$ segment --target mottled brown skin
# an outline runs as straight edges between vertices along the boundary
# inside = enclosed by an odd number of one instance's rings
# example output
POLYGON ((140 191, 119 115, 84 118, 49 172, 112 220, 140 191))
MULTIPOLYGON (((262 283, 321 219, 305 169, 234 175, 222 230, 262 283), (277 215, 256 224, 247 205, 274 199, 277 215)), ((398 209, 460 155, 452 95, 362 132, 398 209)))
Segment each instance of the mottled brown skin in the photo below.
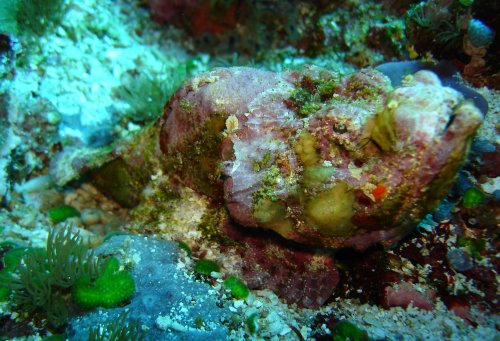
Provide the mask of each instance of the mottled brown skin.
POLYGON ((286 238, 305 244, 332 248, 349 247, 364 249, 377 242, 392 243, 407 234, 416 224, 448 191, 467 151, 470 138, 482 120, 481 112, 454 90, 442 87, 436 76, 428 71, 418 72, 401 87, 393 90, 388 79, 376 70, 365 70, 344 77, 313 66, 297 72, 275 73, 247 68, 218 69, 196 77, 179 90, 167 105, 161 123, 160 146, 167 159, 166 168, 173 171, 183 183, 213 198, 223 199, 233 220, 241 225, 274 230, 286 238))

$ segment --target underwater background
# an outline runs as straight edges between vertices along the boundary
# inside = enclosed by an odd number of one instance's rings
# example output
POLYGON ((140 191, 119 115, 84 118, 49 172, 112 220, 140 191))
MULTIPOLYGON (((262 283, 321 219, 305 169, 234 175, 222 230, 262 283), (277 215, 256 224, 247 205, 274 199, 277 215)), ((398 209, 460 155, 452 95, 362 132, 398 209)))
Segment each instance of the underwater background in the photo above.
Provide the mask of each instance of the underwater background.
POLYGON ((0 340, 500 340, 499 298, 500 96, 499 2, 482 0, 370 0, 0 0, 0 340))

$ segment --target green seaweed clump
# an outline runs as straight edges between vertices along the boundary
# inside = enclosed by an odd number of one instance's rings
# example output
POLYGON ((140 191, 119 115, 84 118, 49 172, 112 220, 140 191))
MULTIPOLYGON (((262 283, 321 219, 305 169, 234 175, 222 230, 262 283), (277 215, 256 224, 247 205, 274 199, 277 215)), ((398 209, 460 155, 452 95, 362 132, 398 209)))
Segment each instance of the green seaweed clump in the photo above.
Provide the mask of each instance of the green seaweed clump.
POLYGON ((474 2, 474 0, 459 0, 460 4, 467 7, 471 6, 474 2))
POLYGON ((11 290, 8 288, 2 285, 0 285, 0 302, 6 302, 9 297, 11 293, 11 290))
MULTIPOLYGON (((14 247, 6 252, 3 256, 3 267, 0 273, 4 276, 11 276, 16 270, 21 261, 23 255, 26 249, 21 247, 14 247)), ((4 302, 8 299, 12 292, 8 287, 4 285, 0 285, 0 302, 4 302)))
POLYGON ((333 341, 346 341, 348 340, 353 341, 369 341, 370 339, 368 336, 367 332, 361 329, 349 321, 344 320, 338 322, 333 329, 333 341))
POLYGON ((16 35, 35 36, 40 36, 44 34, 49 27, 57 25, 61 22, 65 11, 64 0, 2 0, 0 3, 0 32, 5 32, 16 35))
POLYGON ((479 239, 469 238, 461 236, 458 240, 458 246, 466 249, 472 257, 476 259, 480 260, 484 257, 480 253, 485 250, 487 245, 486 239, 478 238, 479 239))
POLYGON ((121 313, 114 318, 105 326, 98 325, 90 328, 88 341, 117 341, 121 340, 134 341, 146 340, 145 331, 141 327, 139 321, 127 319, 128 313, 121 313))
POLYGON ((479 205, 484 202, 486 197, 485 196, 483 192, 476 188, 472 187, 468 189, 467 189, 464 194, 462 203, 465 208, 473 208, 479 205))
POLYGON ((183 250, 190 258, 192 255, 192 251, 190 247, 184 242, 182 241, 178 241, 177 244, 180 250, 183 250))
POLYGON ((333 95, 335 90, 338 85, 338 80, 334 77, 328 77, 324 79, 317 78, 312 78, 308 76, 304 76, 301 80, 299 84, 297 84, 288 101, 288 106, 294 108, 299 115, 305 117, 317 111, 322 107, 322 103, 330 99, 333 95))
POLYGON ((46 249, 29 248, 24 252, 15 272, 11 273, 0 273, 0 281, 12 291, 12 300, 17 309, 32 313, 41 312, 53 327, 59 327, 67 323, 69 302, 68 297, 71 288, 80 277, 85 276, 96 278, 102 273, 101 262, 87 246, 83 243, 83 239, 77 234, 73 233, 69 227, 56 231, 50 231, 47 241, 46 249))
POLYGON ((259 317, 258 317, 257 313, 254 313, 252 314, 246 318, 245 323, 249 332, 251 335, 255 334, 258 330, 258 322, 257 322, 259 317))
POLYGON ((93 280, 90 275, 82 276, 75 282, 72 292, 73 301, 83 308, 90 309, 101 307, 110 308, 115 307, 128 300, 132 297, 135 292, 135 283, 133 277, 129 272, 119 270, 120 266, 117 258, 113 257, 106 259, 103 267, 102 274, 93 280))
POLYGON ((57 207, 52 208, 47 211, 47 214, 51 221, 55 223, 59 223, 64 221, 69 218, 76 217, 80 217, 80 213, 77 209, 72 206, 66 205, 62 205, 57 207))
POLYGON ((249 294, 249 290, 245 283, 238 278, 234 277, 235 276, 230 276, 224 281, 224 285, 230 290, 232 295, 237 299, 243 299, 247 298, 249 294))
POLYGON ((3 267, 2 271, 5 271, 11 273, 15 272, 18 266, 21 261, 22 257, 26 251, 26 248, 20 247, 14 247, 6 252, 3 256, 3 267))
POLYGON ((194 269, 197 273, 205 275, 209 275, 213 272, 220 272, 220 266, 215 262, 211 260, 205 259, 201 259, 197 261, 196 261, 194 269))

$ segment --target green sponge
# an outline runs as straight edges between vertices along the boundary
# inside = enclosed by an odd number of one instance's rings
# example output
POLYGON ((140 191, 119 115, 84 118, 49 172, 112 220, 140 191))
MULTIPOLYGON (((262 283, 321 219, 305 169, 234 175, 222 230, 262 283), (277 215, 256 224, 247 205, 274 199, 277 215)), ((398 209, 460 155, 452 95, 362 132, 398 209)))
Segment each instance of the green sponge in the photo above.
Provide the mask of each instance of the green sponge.
POLYGON ((11 273, 15 272, 23 257, 27 249, 23 247, 15 247, 6 252, 3 257, 3 271, 7 271, 7 272, 11 273))
POLYGON ((62 206, 52 208, 47 211, 48 216, 54 223, 58 223, 63 221, 69 218, 76 217, 80 217, 80 212, 75 208, 71 206, 67 205, 60 205, 62 206))
POLYGON ((220 267, 218 264, 211 260, 206 259, 203 259, 196 261, 194 270, 198 273, 205 275, 209 275, 213 272, 220 272, 220 267))
POLYGON ((462 203, 465 208, 473 208, 479 205, 485 201, 486 197, 484 193, 478 189, 473 187, 467 189, 464 194, 462 203))
POLYGON ((361 329, 352 323, 346 320, 342 320, 337 323, 333 328, 333 341, 346 341, 348 340, 353 341, 370 341, 367 332, 361 329))
MULTIPOLYGON (((4 282, 9 281, 11 274, 15 272, 26 250, 25 248, 19 247, 15 247, 7 251, 3 256, 3 268, 0 272, 0 282, 4 282)), ((0 302, 5 302, 9 297, 11 293, 11 289, 4 285, 0 284, 0 302)))
POLYGON ((224 282, 224 285, 229 289, 230 289, 232 295, 237 299, 243 299, 247 298, 249 294, 249 290, 245 283, 243 282, 239 279, 233 276, 229 276, 224 282))
POLYGON ((126 271, 119 271, 119 260, 113 257, 106 260, 105 267, 102 275, 93 281, 91 280, 90 276, 85 276, 80 278, 76 281, 72 291, 72 295, 74 302, 84 309, 92 309, 98 307, 111 308, 116 306, 131 298, 135 292, 135 284, 131 274, 126 271))

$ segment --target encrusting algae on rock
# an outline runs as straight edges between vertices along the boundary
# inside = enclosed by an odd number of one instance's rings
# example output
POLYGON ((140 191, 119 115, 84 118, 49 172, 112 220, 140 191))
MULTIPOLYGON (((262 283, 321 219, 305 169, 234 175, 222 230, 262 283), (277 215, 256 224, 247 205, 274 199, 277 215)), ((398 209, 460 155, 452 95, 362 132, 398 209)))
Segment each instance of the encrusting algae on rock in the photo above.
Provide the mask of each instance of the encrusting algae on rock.
POLYGON ((403 85, 394 89, 386 76, 376 70, 366 69, 344 77, 316 67, 307 67, 299 71, 276 73, 248 68, 238 67, 219 69, 197 76, 177 91, 168 104, 160 121, 160 148, 167 158, 166 166, 185 184, 215 199, 223 199, 232 219, 240 225, 274 230, 284 237, 301 243, 332 248, 349 247, 364 249, 377 242, 391 243, 403 238, 448 191, 467 151, 470 139, 482 120, 482 112, 453 88, 443 87, 435 74, 424 70, 406 78, 403 85), (309 95, 297 97, 298 90, 309 95), (312 110, 303 111, 306 104, 312 110))

